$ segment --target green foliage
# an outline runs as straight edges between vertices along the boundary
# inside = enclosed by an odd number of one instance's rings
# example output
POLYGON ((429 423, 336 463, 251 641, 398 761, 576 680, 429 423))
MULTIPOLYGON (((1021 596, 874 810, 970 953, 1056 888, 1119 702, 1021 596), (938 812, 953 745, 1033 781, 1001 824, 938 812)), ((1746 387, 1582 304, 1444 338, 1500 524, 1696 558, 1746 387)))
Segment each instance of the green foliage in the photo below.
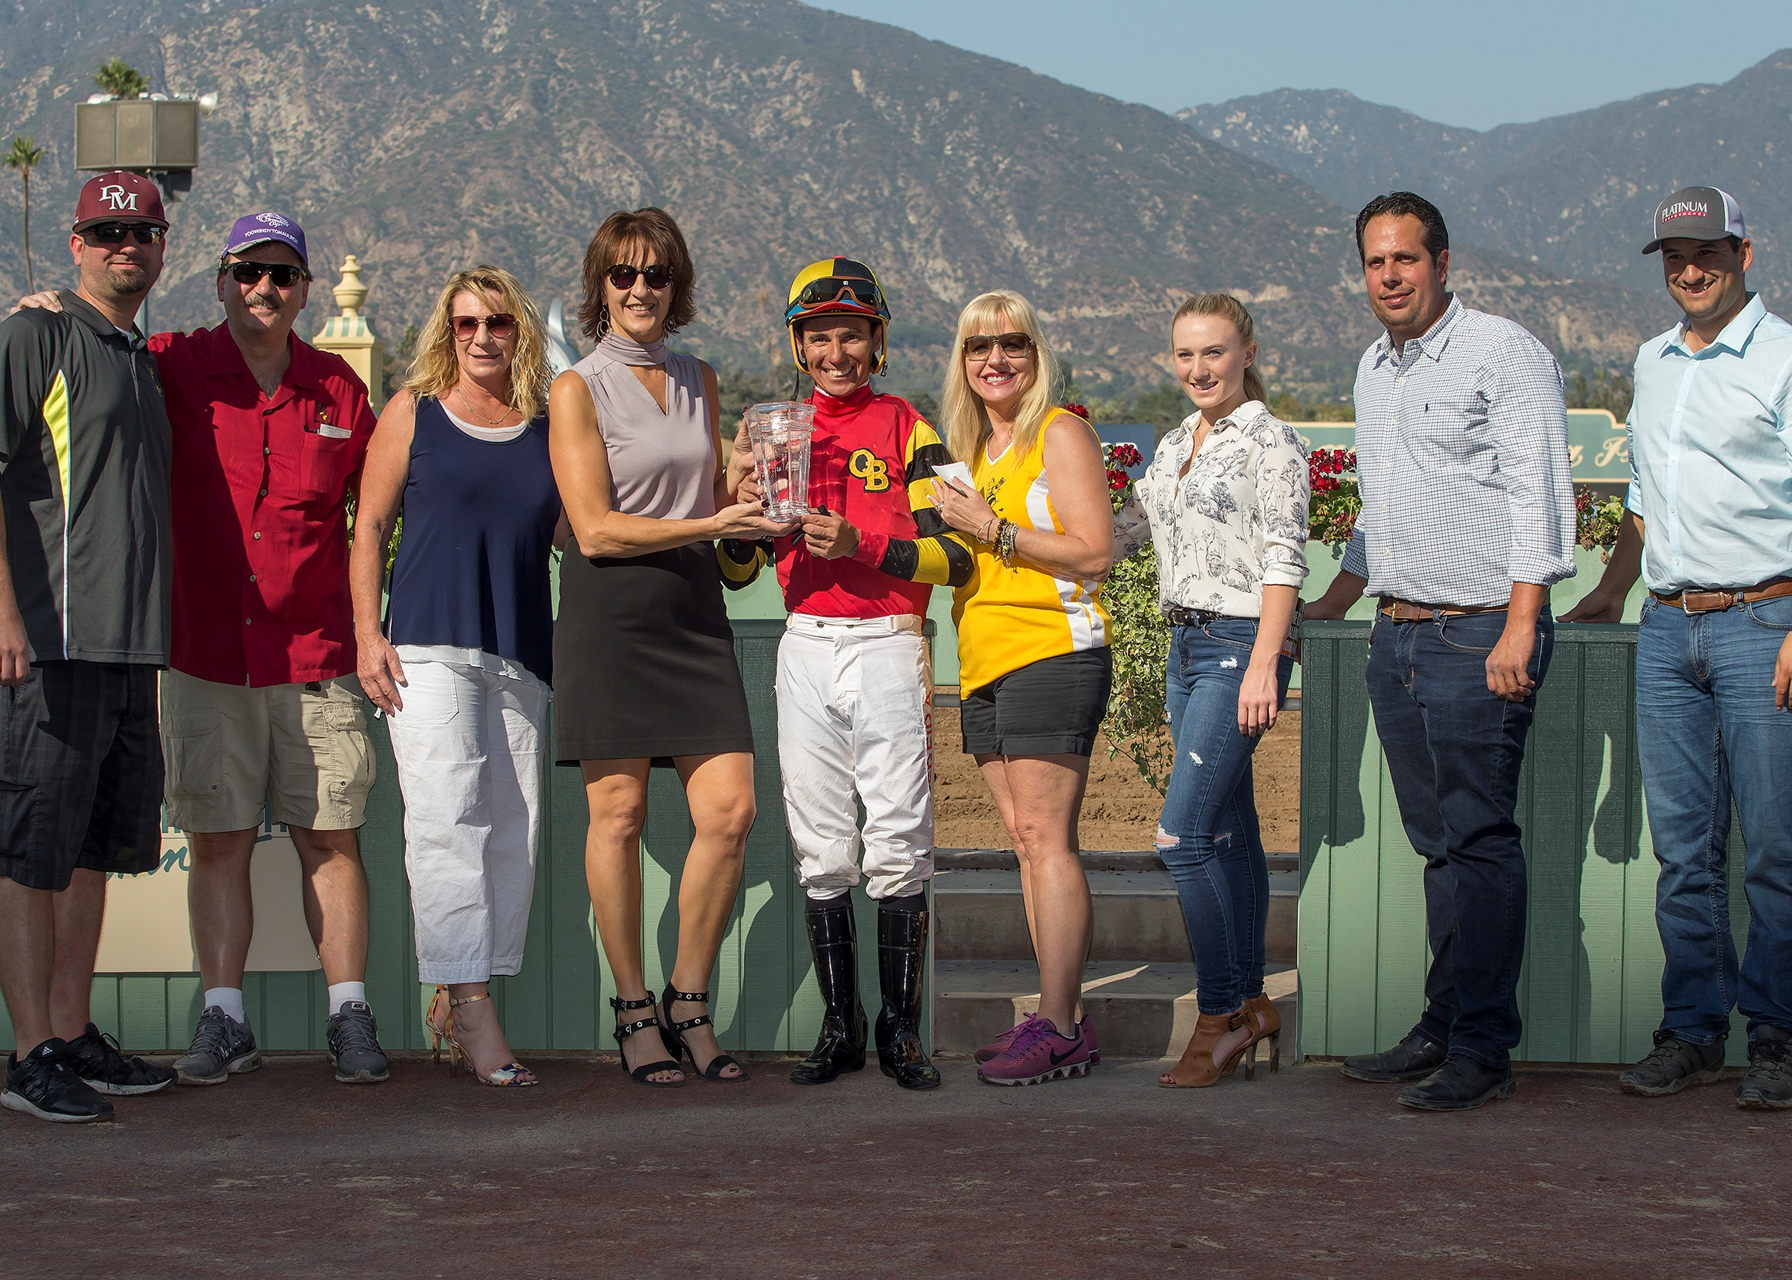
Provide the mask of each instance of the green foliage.
POLYGON ((909 401, 923 418, 943 433, 944 427, 940 420, 940 406, 935 396, 925 389, 914 389, 902 393, 903 398, 909 401))
MULTIPOLYGON (((1124 754, 1133 761, 1143 778, 1161 794, 1165 793, 1174 761, 1174 744, 1166 727, 1165 676, 1171 628, 1161 612, 1159 575, 1154 549, 1148 545, 1138 553, 1116 564, 1105 581, 1102 598, 1112 623, 1110 649, 1113 662, 1113 682, 1102 730, 1108 742, 1108 759, 1124 754)), ((1103 445, 1112 507, 1118 513, 1134 487, 1124 468, 1140 461, 1132 445, 1103 445)))
MULTIPOLYGON (((762 372, 751 372, 733 365, 724 365, 718 372, 720 431, 725 440, 733 441, 745 411, 754 404, 791 399, 792 387, 788 382, 780 387, 781 376, 774 381, 762 372)), ((798 382, 794 369, 788 369, 792 382, 798 382)))
POLYGON ((1077 386, 1073 377, 1068 376, 1063 397, 1064 402, 1083 404, 1088 410, 1089 421, 1096 424, 1117 423, 1152 425, 1158 439, 1176 426, 1194 410, 1179 384, 1165 381, 1154 389, 1140 393, 1128 393, 1113 397, 1089 396, 1077 386))
POLYGON ((409 375, 410 365, 415 356, 420 330, 415 323, 407 325, 399 342, 386 354, 381 373, 386 397, 390 399, 400 390, 409 375))
POLYGON ((1601 561, 1608 561, 1611 548, 1616 545, 1622 517, 1625 509, 1623 500, 1615 495, 1601 499, 1587 486, 1575 486, 1577 541, 1582 548, 1601 551, 1601 561))
POLYGON ((1604 409, 1610 411, 1620 424, 1628 417, 1634 393, 1633 383, 1630 376, 1599 369, 1591 381, 1582 373, 1574 373, 1567 379, 1566 394, 1566 407, 1570 409, 1604 409))
POLYGON ((1267 406, 1273 415, 1285 422, 1349 422, 1355 420, 1354 405, 1333 399, 1317 397, 1304 401, 1290 390, 1285 389, 1270 397, 1267 406))
POLYGON ((105 92, 124 99, 136 98, 149 90, 148 78, 116 56, 101 65, 93 76, 94 83, 105 92))

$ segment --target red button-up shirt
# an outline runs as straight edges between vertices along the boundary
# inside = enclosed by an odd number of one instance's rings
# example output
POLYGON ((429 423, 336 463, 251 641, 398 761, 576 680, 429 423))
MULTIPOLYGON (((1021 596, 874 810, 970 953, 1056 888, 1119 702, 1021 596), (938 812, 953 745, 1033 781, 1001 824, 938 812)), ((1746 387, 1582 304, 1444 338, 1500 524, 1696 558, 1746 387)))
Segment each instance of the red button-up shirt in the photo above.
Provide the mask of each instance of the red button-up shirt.
POLYGON ((258 386, 226 325, 189 334, 167 333, 152 338, 173 431, 173 668, 206 681, 258 687, 330 679, 356 670, 344 502, 352 479, 358 476, 375 421, 363 384, 344 360, 290 337, 290 365, 273 397, 258 386))

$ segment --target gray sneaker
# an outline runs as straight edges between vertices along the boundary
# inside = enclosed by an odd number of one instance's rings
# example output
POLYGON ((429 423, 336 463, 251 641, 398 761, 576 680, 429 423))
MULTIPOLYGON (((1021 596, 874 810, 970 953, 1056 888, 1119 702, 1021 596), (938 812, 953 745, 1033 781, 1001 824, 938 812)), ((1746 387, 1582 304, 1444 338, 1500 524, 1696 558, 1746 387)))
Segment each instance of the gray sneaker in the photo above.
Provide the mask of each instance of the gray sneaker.
POLYGON ((1690 1085, 1712 1083, 1723 1078, 1726 1039, 1720 1035, 1712 1044, 1703 1045, 1684 1039, 1671 1031, 1657 1030, 1654 1034, 1654 1047, 1644 1059, 1619 1075, 1621 1091, 1635 1095, 1655 1097, 1675 1094, 1690 1085))
POLYGON ((1792 1109, 1792 1034, 1770 1025, 1761 1025, 1748 1046, 1750 1065, 1737 1089, 1736 1106, 1745 1109, 1792 1109))
POLYGON ((368 1005, 362 1002, 347 1002, 329 1020, 327 1026, 327 1044, 331 1062, 336 1067, 336 1080, 345 1083, 376 1083, 389 1078, 388 1062, 377 1040, 377 1025, 368 1005))
POLYGON ((251 1072, 261 1067, 261 1055, 250 1027, 235 1020, 217 1006, 208 1006, 202 1013, 188 1052, 173 1064, 177 1082, 186 1085, 215 1085, 225 1083, 229 1075, 251 1072))

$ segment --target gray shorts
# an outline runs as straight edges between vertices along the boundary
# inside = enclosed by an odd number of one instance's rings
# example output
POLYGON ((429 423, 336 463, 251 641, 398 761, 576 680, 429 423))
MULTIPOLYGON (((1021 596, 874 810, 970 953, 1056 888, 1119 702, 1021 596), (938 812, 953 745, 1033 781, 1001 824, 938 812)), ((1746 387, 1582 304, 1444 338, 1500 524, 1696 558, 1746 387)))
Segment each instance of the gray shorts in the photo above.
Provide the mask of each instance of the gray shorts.
POLYGON ((1066 754, 1090 756, 1105 714, 1112 681, 1111 649, 1104 647, 1038 660, 1007 674, 961 699, 961 723, 965 753, 1017 756, 1066 754))

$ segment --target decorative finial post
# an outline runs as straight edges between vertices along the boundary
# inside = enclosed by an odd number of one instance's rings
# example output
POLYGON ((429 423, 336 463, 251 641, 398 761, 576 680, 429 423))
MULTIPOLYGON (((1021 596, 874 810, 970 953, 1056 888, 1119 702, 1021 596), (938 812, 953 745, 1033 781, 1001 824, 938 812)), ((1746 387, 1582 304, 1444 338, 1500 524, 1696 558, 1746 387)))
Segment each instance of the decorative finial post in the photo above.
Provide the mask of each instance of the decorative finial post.
POLYGON ((361 312, 370 288, 361 281, 361 265, 353 254, 346 256, 340 271, 341 281, 331 290, 341 313, 327 321, 314 340, 315 347, 341 355, 367 386, 371 405, 376 414, 386 401, 383 382, 384 347, 361 312))

